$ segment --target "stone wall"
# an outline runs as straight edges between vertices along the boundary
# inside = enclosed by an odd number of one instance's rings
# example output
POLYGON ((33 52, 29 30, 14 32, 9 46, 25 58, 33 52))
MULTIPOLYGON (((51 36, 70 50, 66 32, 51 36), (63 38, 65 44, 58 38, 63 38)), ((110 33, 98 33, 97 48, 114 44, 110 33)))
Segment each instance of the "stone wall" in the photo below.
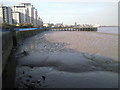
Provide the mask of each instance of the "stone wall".
POLYGON ((21 40, 29 37, 37 34, 44 31, 45 30, 28 30, 26 31, 22 31, 16 32, 16 34, 17 42, 21 41, 21 40))
POLYGON ((6 31, 8 32, 2 32, 2 88, 13 88, 14 87, 14 83, 15 71, 15 58, 14 60, 13 56, 14 58, 12 50, 13 48, 13 41, 12 32, 10 31, 6 31))
POLYGON ((14 88, 15 83, 14 79, 15 80, 16 63, 15 56, 15 49, 17 45, 17 43, 21 40, 37 34, 38 33, 42 32, 43 31, 45 30, 33 30, 21 31, 17 32, 14 30, 13 30, 6 32, 2 32, 2 86, 3 90, 5 88, 14 88))
POLYGON ((10 54, 13 47, 12 33, 13 32, 3 32, 2 35, 2 68, 3 70, 7 62, 7 60, 10 54))

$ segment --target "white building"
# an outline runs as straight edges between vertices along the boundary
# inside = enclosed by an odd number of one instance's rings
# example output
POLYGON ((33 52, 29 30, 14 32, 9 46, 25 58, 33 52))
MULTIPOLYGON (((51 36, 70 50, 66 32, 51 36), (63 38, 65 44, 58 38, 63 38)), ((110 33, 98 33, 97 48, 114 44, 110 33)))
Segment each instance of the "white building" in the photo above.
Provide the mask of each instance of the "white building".
POLYGON ((30 4, 32 3, 21 3, 18 5, 23 6, 28 9, 28 13, 27 14, 29 18, 29 23, 33 24, 34 26, 34 16, 37 16, 35 14, 35 10, 34 12, 35 8, 34 9, 33 5, 30 4))
POLYGON ((39 16, 37 19, 37 23, 41 28, 43 26, 43 22, 41 18, 39 16))
POLYGON ((0 8, 0 24, 3 23, 3 10, 1 5, 0 8))
POLYGON ((64 27, 63 23, 57 23, 56 22, 55 27, 64 27))
POLYGON ((38 14, 37 9, 34 8, 32 4, 31 6, 31 3, 21 3, 17 6, 13 6, 9 7, 1 5, 0 8, 0 22, 6 22, 10 24, 13 24, 11 23, 16 24, 22 23, 22 24, 26 23, 30 23, 35 26, 36 25, 42 26, 43 24, 43 22, 41 18, 37 16, 39 15, 38 14))
POLYGON ((37 9, 34 9, 34 25, 37 25, 37 20, 38 16, 37 13, 37 9))
POLYGON ((30 21, 31 24, 34 24, 34 7, 31 5, 32 6, 28 6, 29 13, 30 21))
POLYGON ((0 8, 0 21, 1 23, 5 22, 9 24, 12 24, 12 9, 9 7, 1 5, 0 8))
MULTIPOLYGON (((20 20, 22 20, 18 22, 25 23, 27 22, 27 8, 24 6, 13 6, 12 8, 11 6, 13 13, 16 12, 20 12, 20 20)), ((17 19, 17 22, 19 18, 14 17, 15 15, 12 17, 17 19)))
POLYGON ((13 15, 13 24, 17 24, 21 23, 21 13, 19 12, 14 12, 12 13, 13 15))

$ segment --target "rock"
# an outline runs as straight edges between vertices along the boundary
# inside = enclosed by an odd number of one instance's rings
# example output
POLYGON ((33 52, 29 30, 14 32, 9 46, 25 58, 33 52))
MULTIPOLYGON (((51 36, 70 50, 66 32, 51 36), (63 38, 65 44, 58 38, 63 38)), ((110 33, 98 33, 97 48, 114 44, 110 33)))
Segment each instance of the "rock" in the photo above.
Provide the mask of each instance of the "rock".
POLYGON ((112 63, 112 61, 105 61, 106 64, 108 64, 112 63))
POLYGON ((42 78, 44 81, 46 77, 44 76, 42 76, 42 78))
POLYGON ((30 75, 27 77, 32 78, 32 76, 30 75))
POLYGON ((33 79, 32 82, 33 83, 35 84, 35 81, 33 79))
POLYGON ((35 84, 33 83, 31 83, 30 86, 30 88, 35 88, 35 84))
POLYGON ((29 84, 24 84, 25 87, 29 87, 29 84))
POLYGON ((40 80, 37 80, 37 83, 40 83, 40 80))
POLYGON ((42 86, 40 83, 39 86, 42 86))
POLYGON ((28 55, 28 52, 27 51, 23 51, 24 56, 25 55, 28 55))
POLYGON ((93 69, 97 68, 95 66, 91 66, 92 70, 93 69))
POLYGON ((28 65, 24 65, 27 66, 28 68, 28 65))
POLYGON ((44 45, 44 48, 46 48, 46 45, 44 45))
POLYGON ((26 81, 29 82, 31 80, 27 79, 26 81))
POLYGON ((33 68, 33 66, 28 66, 31 68, 33 68))

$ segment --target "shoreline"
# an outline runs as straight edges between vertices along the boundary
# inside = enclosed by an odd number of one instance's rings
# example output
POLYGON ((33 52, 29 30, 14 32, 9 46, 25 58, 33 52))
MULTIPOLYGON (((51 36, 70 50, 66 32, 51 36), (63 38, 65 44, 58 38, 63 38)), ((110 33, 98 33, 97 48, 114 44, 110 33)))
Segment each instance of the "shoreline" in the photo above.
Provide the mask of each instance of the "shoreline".
MULTIPOLYGON (((56 37, 56 33, 54 37, 54 33, 47 31, 49 32, 44 32, 40 34, 34 36, 25 40, 24 39, 23 45, 20 46, 17 52, 19 53, 17 56, 17 60, 16 79, 16 87, 19 88, 27 88, 31 87, 38 88, 103 88, 114 88, 118 87, 117 82, 118 84, 118 62, 110 58, 104 56, 92 54, 84 52, 80 52, 79 50, 68 48, 68 46, 72 44, 76 46, 76 42, 70 38, 66 37, 71 36, 73 35, 63 32, 57 32, 56 31, 57 35, 56 37), (68 40, 69 40, 69 43, 62 42, 63 38, 68 40), (28 52, 28 55, 23 55, 22 53, 24 50, 28 52), (43 82, 42 76, 43 76, 47 77, 46 78, 43 82), (64 36, 65 36, 65 37, 61 37, 64 36)), ((75 34, 73 38, 77 38, 75 37, 80 35, 79 34, 75 34)))
POLYGON ((65 47, 68 48, 75 50, 79 52, 89 53, 92 54, 96 54, 109 57, 116 60, 117 62, 118 60, 118 38, 117 34, 100 33, 98 32, 89 32, 85 31, 84 33, 84 31, 76 32, 68 32, 56 31, 58 32, 53 32, 47 35, 46 39, 51 42, 58 42, 65 43, 69 44, 65 47), (65 37, 63 37, 59 35, 63 35, 65 37), (64 35, 66 34, 67 36, 64 35), (69 34, 71 35, 68 35, 69 34))

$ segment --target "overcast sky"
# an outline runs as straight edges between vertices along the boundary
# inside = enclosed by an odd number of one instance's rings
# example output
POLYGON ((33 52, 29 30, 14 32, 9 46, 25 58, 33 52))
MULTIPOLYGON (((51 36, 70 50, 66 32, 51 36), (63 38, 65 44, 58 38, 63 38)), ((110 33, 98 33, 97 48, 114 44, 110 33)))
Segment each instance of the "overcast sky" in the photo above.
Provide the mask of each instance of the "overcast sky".
POLYGON ((4 3, 3 4, 8 6, 15 5, 19 5, 19 3, 24 2, 28 2, 32 3, 32 4, 38 11, 39 16, 41 17, 44 23, 61 23, 63 22, 65 24, 74 24, 76 22, 80 24, 92 24, 109 25, 117 25, 118 23, 118 1, 120 0, 4 0, 6 1, 1 0, 0 3, 4 3))

